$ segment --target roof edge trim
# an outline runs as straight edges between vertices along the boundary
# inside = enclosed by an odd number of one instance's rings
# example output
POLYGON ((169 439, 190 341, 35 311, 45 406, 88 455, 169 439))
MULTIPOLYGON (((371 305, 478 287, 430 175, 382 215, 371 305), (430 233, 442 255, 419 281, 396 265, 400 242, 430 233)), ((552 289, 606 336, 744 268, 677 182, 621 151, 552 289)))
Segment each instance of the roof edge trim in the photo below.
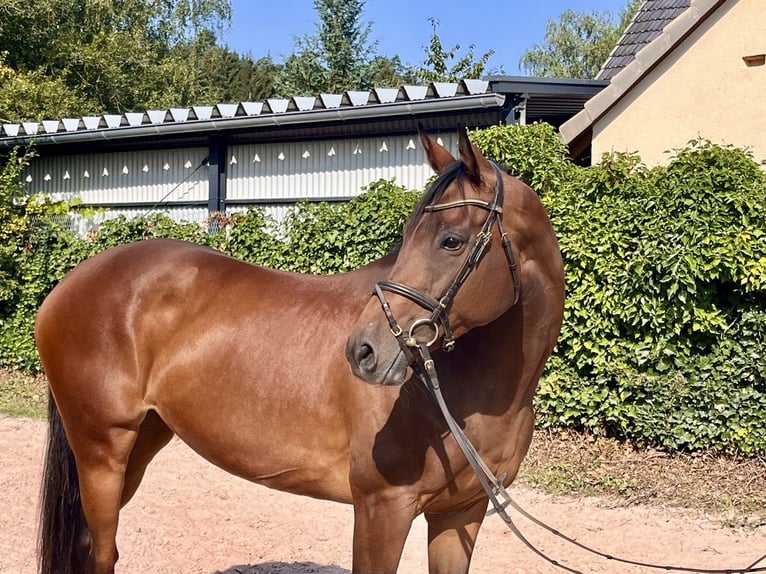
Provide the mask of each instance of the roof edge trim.
POLYGON ((75 132, 61 132, 49 134, 0 138, 0 147, 10 148, 32 144, 41 145, 130 139, 151 135, 174 135, 188 133, 214 133, 235 130, 303 124, 314 124, 333 121, 348 121, 389 117, 393 115, 409 116, 454 111, 502 108, 505 101, 505 95, 497 93, 482 94, 430 100, 408 101, 345 108, 319 109, 272 114, 265 116, 240 116, 158 124, 148 124, 75 132))

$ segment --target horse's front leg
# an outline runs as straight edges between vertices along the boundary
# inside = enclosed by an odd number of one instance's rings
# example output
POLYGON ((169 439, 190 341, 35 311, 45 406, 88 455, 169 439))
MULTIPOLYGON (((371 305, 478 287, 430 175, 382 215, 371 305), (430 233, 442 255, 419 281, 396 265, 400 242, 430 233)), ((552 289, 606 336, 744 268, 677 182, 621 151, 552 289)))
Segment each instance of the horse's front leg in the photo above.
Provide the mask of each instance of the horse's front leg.
POLYGON ((466 574, 469 569, 472 554, 479 530, 485 515, 488 502, 487 498, 483 498, 462 509, 445 514, 425 513, 428 526, 428 546, 429 574, 466 574))
POLYGON ((394 496, 389 493, 383 493, 355 497, 354 506, 354 525, 352 574, 395 574, 397 570, 406 539, 416 514, 414 499, 394 496))

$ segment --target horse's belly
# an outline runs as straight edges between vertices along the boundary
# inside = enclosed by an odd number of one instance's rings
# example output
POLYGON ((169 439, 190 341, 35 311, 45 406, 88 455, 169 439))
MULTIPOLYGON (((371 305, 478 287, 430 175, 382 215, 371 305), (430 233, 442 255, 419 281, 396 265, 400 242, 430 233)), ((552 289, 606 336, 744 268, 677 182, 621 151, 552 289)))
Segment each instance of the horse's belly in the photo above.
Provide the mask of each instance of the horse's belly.
POLYGON ((172 430, 195 451, 215 465, 247 480, 280 490, 340 502, 351 502, 347 440, 342 430, 329 425, 324 421, 311 421, 302 417, 299 412, 283 414, 278 408, 266 409, 238 404, 229 404, 223 399, 212 404, 181 408, 176 404, 171 408, 157 407, 158 412, 172 430))

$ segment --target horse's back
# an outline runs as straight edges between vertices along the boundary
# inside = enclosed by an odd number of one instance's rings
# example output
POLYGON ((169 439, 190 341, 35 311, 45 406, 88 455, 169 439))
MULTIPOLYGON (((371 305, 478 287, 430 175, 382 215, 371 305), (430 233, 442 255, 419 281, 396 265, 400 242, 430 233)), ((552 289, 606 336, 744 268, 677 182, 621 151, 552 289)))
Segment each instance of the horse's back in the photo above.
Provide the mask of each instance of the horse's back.
POLYGON ((124 299, 131 287, 146 283, 154 277, 175 271, 174 267, 183 267, 185 263, 196 255, 201 258, 226 257, 214 251, 195 244, 173 240, 156 239, 128 244, 110 248, 82 261, 59 282, 42 304, 38 313, 37 328, 42 329, 47 321, 54 320, 63 311, 63 307, 70 308, 78 303, 86 302, 90 305, 96 301, 86 299, 97 294, 100 299, 110 295, 124 299))
MULTIPOLYGON (((202 266, 209 266, 218 259, 225 260, 230 259, 212 250, 194 244, 172 240, 151 240, 111 248, 81 262, 52 290, 39 309, 35 327, 35 335, 43 364, 59 348, 66 347, 66 341, 73 342, 97 336, 101 338, 127 327, 118 323, 125 320, 140 307, 147 306, 151 297, 171 298, 184 296, 184 286, 192 283, 202 266)), ((185 305, 194 303, 186 299, 185 305)))

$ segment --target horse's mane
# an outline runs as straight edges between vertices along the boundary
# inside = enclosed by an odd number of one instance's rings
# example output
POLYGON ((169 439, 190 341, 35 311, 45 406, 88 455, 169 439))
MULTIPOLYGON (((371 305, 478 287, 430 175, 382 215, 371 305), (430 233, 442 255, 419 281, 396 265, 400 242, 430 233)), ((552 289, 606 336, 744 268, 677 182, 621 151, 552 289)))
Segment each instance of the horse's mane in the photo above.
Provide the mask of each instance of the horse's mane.
POLYGON ((439 200, 449 185, 454 181, 462 177, 465 173, 467 168, 462 161, 456 160, 448 165, 438 176, 427 189, 417 204, 412 214, 405 225, 405 230, 416 220, 423 214, 425 207, 439 200))

